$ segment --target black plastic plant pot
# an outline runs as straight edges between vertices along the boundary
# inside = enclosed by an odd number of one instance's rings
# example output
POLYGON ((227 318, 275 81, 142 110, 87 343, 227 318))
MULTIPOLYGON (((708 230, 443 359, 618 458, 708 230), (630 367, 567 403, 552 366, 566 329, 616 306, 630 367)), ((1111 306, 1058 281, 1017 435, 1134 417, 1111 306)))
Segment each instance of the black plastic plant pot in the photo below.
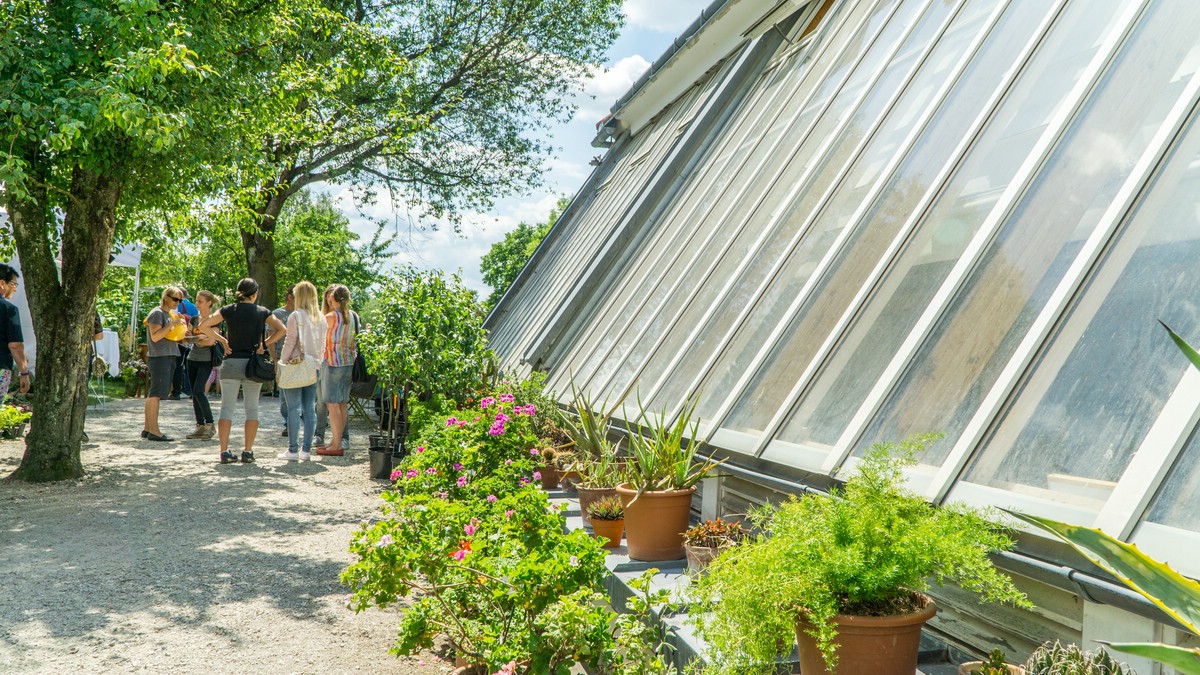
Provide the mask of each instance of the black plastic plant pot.
POLYGON ((389 479, 393 468, 393 453, 388 451, 387 447, 377 447, 371 446, 369 453, 369 463, 370 477, 373 479, 389 479))

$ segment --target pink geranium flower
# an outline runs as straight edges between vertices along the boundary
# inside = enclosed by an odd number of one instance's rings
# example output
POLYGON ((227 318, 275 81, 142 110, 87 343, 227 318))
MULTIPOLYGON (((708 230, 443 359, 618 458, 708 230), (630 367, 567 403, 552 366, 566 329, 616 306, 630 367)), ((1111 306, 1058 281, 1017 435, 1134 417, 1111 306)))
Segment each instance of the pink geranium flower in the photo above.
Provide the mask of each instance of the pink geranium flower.
POLYGON ((406 476, 409 478, 413 478, 418 476, 419 475, 417 469, 410 469, 406 472, 406 476))
POLYGON ((509 403, 514 402, 515 398, 514 394, 508 393, 504 393, 506 394, 501 394, 499 398, 500 402, 505 403, 509 403))

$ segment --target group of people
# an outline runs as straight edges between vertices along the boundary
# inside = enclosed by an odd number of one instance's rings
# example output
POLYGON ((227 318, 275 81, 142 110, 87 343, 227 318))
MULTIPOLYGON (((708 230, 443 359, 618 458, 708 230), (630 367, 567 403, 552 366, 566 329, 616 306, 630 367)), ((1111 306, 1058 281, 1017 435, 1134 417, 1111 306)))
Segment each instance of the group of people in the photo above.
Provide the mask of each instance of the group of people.
POLYGON ((218 298, 207 290, 196 294, 196 317, 177 311, 185 296, 183 290, 173 285, 164 289, 161 302, 146 318, 150 383, 145 405, 143 439, 163 442, 175 440, 158 428, 159 400, 169 397, 182 343, 193 344, 185 362, 197 428, 186 438, 206 440, 218 436, 221 463, 254 463, 254 444, 259 426, 259 404, 263 383, 248 376, 247 369, 256 354, 274 353, 277 364, 308 360, 319 374, 315 384, 282 390, 281 414, 285 417, 289 448, 277 457, 290 461, 308 461, 312 455, 342 456, 347 446, 347 414, 360 319, 352 309, 349 289, 337 283, 326 288, 320 305, 316 286, 303 280, 287 290, 287 304, 273 312, 257 304, 259 283, 249 277, 238 282, 235 302, 216 309, 218 298), (240 390, 245 417, 244 442, 240 457, 229 450, 232 419, 240 390), (215 371, 221 394, 221 405, 216 426, 206 391, 215 371), (314 446, 318 425, 323 427, 326 415, 332 435, 330 444, 314 446))

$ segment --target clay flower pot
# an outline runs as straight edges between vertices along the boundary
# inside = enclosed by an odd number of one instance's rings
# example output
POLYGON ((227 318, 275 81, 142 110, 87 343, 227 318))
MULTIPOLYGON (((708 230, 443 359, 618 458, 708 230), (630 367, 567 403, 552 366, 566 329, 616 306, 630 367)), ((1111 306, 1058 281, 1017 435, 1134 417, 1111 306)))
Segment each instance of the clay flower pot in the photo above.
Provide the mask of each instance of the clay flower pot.
POLYGON ((604 548, 614 548, 620 545, 623 531, 625 527, 625 520, 602 520, 597 518, 591 521, 593 536, 605 539, 604 548))
POLYGON ((560 481, 561 485, 564 490, 569 491, 576 490, 581 477, 580 473, 576 471, 561 472, 560 481))
MULTIPOLYGON (((838 675, 912 675, 916 670, 921 630, 925 623, 935 615, 937 610, 933 600, 922 594, 917 594, 924 604, 921 609, 906 615, 877 617, 869 616, 839 615, 834 618, 837 634, 838 675)), ((801 672, 810 675, 831 675, 815 640, 806 632, 812 625, 802 619, 797 622, 797 631, 801 672)))
POLYGON ((643 561, 656 561, 677 560, 685 557, 683 532, 689 528, 691 502, 696 489, 669 491, 646 491, 639 498, 636 491, 627 484, 622 484, 615 489, 625 508, 626 532, 626 542, 631 559, 643 561))
POLYGON ((551 463, 544 466, 540 469, 541 477, 541 484, 543 489, 548 490, 553 490, 558 488, 561 474, 557 466, 551 463))
POLYGON ((691 573, 696 574, 703 572, 711 562, 717 558, 726 547, 716 547, 694 546, 690 544, 685 544, 685 552, 688 563, 688 569, 691 573))
POLYGON ((616 495, 616 488, 587 488, 580 486, 577 489, 579 505, 582 515, 583 522, 590 525, 592 523, 588 508, 590 504, 606 496, 616 495))

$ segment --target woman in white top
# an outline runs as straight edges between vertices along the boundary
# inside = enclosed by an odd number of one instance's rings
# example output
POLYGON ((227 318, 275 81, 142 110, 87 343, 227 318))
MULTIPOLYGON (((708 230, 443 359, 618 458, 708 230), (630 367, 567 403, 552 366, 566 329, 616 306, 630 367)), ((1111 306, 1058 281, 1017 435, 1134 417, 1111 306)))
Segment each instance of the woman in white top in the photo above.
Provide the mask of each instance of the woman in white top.
MULTIPOLYGON (((281 362, 288 362, 302 355, 319 370, 324 356, 327 325, 318 303, 317 289, 309 281, 301 281, 294 286, 295 311, 288 317, 286 337, 281 354, 281 362)), ((282 390, 288 412, 287 428, 289 443, 287 451, 278 455, 278 458, 290 461, 309 461, 316 421, 315 410, 317 384, 282 390), (299 440, 302 419, 303 421, 303 445, 299 440)))

